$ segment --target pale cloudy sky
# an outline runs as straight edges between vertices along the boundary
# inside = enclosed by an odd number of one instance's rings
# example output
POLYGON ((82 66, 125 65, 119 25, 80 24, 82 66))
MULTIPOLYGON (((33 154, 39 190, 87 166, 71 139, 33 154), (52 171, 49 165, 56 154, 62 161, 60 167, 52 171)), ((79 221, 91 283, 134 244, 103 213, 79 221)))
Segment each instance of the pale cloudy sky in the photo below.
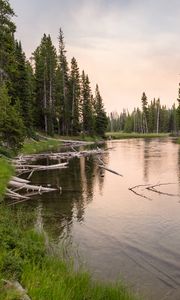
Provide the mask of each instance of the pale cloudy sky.
POLYGON ((77 60, 81 71, 83 68, 89 75, 93 91, 96 82, 99 84, 107 112, 116 110, 119 112, 124 108, 133 109, 133 107, 141 105, 140 101, 143 90, 145 91, 149 100, 160 97, 162 103, 170 106, 176 101, 178 90, 178 84, 180 77, 180 0, 79 0, 9 0, 17 16, 16 20, 17 28, 17 38, 21 40, 28 58, 40 43, 43 33, 51 34, 54 43, 57 47, 57 38, 59 29, 61 26, 64 32, 68 59, 70 60, 74 55, 77 60))

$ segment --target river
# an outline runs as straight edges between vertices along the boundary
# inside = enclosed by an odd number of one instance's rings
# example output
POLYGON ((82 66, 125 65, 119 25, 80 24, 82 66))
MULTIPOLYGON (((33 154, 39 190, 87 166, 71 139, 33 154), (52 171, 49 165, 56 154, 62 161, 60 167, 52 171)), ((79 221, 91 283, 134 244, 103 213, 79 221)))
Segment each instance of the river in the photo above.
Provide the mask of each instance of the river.
POLYGON ((149 300, 180 300, 180 188, 180 147, 170 138, 163 138, 159 139, 132 139, 107 142, 106 147, 113 148, 102 157, 107 167, 121 173, 123 178, 112 173, 99 169, 95 157, 77 158, 70 160, 69 168, 56 171, 43 171, 32 174, 32 183, 58 185, 62 187, 62 193, 56 192, 36 197, 24 204, 25 209, 33 208, 37 213, 37 220, 53 240, 55 244, 61 246, 64 240, 71 245, 80 259, 92 273, 94 278, 105 280, 124 280, 132 290, 149 300), (147 189, 148 185, 157 185, 155 191, 147 189), (137 186, 134 193, 129 188, 137 186))

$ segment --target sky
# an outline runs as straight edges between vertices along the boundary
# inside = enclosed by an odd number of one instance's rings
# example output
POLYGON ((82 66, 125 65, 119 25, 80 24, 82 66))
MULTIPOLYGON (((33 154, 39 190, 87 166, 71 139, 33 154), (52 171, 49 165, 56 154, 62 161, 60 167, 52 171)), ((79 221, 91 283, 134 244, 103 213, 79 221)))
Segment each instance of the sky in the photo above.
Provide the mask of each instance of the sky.
POLYGON ((17 26, 16 38, 21 40, 23 48, 28 59, 40 43, 42 37, 44 33, 51 35, 54 45, 58 48, 58 42, 57 38, 60 26, 64 33, 68 62, 73 56, 77 59, 80 70, 84 70, 89 76, 93 92, 97 83, 98 83, 105 106, 107 112, 116 111, 120 113, 123 108, 132 111, 134 107, 141 106, 141 97, 143 92, 146 93, 149 102, 155 98, 161 98, 161 103, 171 107, 176 100, 178 93, 178 86, 180 79, 180 0, 175 0, 65 0, 9 0, 16 14, 15 22, 17 26))

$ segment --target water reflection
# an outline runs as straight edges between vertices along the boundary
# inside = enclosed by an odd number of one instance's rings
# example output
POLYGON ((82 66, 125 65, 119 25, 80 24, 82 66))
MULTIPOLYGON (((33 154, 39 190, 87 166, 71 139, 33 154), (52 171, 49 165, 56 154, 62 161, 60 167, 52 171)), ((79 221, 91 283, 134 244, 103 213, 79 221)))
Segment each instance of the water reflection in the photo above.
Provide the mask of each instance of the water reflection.
MULTIPOLYGON (((41 171, 33 174, 31 179, 34 184, 45 185, 50 185, 60 187, 62 187, 62 191, 60 191, 48 194, 43 194, 43 196, 34 198, 30 205, 37 209, 37 218, 36 227, 43 229, 50 234, 53 239, 58 241, 62 237, 66 238, 71 236, 73 221, 76 221, 82 223, 84 220, 85 210, 88 204, 93 200, 94 190, 97 184, 102 192, 103 187, 105 172, 100 170, 97 159, 92 156, 87 157, 80 157, 69 161, 69 168, 55 171, 41 171)), ((46 161, 41 160, 36 163, 41 164, 48 164, 53 163, 48 160, 46 161)), ((107 155, 104 155, 100 158, 107 162, 107 155)), ((29 206, 29 202, 25 205, 29 206)))

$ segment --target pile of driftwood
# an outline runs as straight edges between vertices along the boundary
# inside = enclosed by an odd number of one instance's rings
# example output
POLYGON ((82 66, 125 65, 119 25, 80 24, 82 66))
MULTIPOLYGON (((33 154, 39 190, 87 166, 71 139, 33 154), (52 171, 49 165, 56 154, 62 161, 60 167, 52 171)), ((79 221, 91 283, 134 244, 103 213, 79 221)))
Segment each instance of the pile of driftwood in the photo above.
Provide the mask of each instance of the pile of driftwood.
MULTIPOLYGON (((91 155, 97 155, 95 156, 101 155, 108 152, 107 150, 103 150, 99 148, 91 150, 80 151, 76 151, 73 147, 71 147, 73 151, 64 152, 56 153, 47 153, 35 154, 31 155, 19 156, 15 159, 12 160, 12 163, 15 168, 17 176, 21 176, 23 174, 28 174, 27 178, 23 179, 15 176, 10 180, 9 185, 6 192, 6 196, 16 201, 12 203, 25 201, 29 199, 34 195, 60 190, 61 191, 63 187, 56 187, 58 188, 40 186, 31 184, 30 179, 33 173, 38 171, 55 170, 67 168, 69 160, 76 157, 85 157, 91 155), (40 165, 33 163, 40 159, 47 159, 51 161, 58 161, 59 163, 47 165, 40 165)), ((111 170, 106 168, 101 160, 100 167, 110 171, 118 175, 121 175, 111 170)))

